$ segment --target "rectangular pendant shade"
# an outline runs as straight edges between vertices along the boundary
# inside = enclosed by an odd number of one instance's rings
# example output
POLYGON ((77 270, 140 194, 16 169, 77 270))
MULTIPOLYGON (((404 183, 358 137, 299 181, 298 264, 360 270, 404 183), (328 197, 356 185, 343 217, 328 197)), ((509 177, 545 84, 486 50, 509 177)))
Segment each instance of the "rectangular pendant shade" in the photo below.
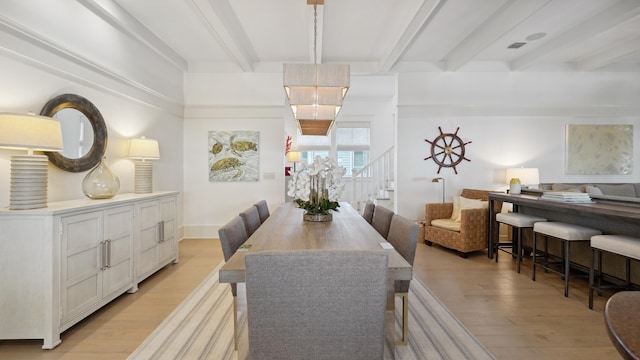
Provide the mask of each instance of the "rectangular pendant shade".
POLYGON ((284 64, 283 73, 283 85, 294 116, 303 135, 327 135, 339 113, 350 84, 350 69, 348 64, 284 64))

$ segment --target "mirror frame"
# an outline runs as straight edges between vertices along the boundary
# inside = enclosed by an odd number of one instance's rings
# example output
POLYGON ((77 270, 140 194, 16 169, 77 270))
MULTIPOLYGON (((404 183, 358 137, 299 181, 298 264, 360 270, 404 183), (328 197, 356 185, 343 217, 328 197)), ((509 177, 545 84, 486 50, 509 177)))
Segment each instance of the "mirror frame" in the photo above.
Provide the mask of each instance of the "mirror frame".
POLYGON ((60 169, 71 172, 82 172, 91 169, 99 163, 103 156, 106 150, 108 137, 106 124, 101 114, 95 106, 88 100, 81 96, 73 94, 63 94, 53 98, 47 102, 41 110, 40 115, 52 117, 59 111, 66 108, 72 108, 77 110, 84 114, 91 124, 94 134, 94 140, 92 145, 88 152, 82 157, 75 159, 65 157, 58 152, 44 152, 49 160, 60 169))

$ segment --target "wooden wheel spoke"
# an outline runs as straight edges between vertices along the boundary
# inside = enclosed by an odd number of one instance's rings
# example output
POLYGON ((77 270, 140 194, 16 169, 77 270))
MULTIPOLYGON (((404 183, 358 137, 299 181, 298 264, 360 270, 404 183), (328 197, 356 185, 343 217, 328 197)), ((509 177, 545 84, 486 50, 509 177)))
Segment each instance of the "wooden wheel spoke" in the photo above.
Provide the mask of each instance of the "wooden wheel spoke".
POLYGON ((457 175, 457 170, 456 166, 462 162, 462 160, 471 161, 465 155, 465 145, 471 143, 471 141, 465 142, 458 136, 459 126, 454 133, 446 133, 442 131, 441 127, 438 127, 440 134, 432 141, 425 139, 425 141, 431 144, 431 156, 426 157, 425 160, 432 159, 439 166, 438 173, 439 174, 442 168, 446 167, 452 168, 457 175))

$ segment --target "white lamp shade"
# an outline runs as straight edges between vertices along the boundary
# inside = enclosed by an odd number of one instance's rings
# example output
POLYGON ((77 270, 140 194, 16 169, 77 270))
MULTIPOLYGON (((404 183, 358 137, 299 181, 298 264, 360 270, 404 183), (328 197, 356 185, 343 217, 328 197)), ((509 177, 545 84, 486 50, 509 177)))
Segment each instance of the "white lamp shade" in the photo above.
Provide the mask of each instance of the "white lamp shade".
POLYGON ((287 154, 287 160, 290 162, 296 162, 300 161, 301 155, 301 153, 296 151, 289 151, 287 154))
POLYGON ((538 168, 508 168, 506 171, 506 183, 509 184, 512 178, 516 178, 520 179, 520 183, 524 185, 535 185, 539 184, 539 172, 538 168))
POLYGON ((129 148, 128 157, 135 159, 151 160, 160 159, 158 140, 144 138, 140 138, 130 139, 130 144, 129 148))
POLYGON ((63 144, 61 128, 59 120, 49 117, 32 115, 9 113, 0 113, 0 147, 14 149, 28 149, 42 151, 59 151, 63 149, 63 144))

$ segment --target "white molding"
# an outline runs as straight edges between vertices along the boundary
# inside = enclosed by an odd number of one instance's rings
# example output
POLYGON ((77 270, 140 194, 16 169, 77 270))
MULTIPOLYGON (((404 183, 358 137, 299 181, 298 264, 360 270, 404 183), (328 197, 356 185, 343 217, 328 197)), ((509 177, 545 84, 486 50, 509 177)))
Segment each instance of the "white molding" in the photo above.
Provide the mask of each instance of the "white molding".
POLYGON ((226 106, 204 105, 186 105, 184 112, 184 119, 209 119, 214 118, 231 119, 275 119, 282 120, 284 117, 284 111, 289 110, 284 105, 280 106, 226 106))
POLYGON ((457 117, 584 117, 588 118, 599 117, 638 117, 640 113, 640 106, 549 106, 542 107, 526 106, 489 106, 457 105, 454 104, 450 105, 398 105, 398 110, 399 118, 457 117))
POLYGON ((183 107, 180 103, 181 99, 173 99, 137 82, 131 80, 119 73, 73 51, 52 40, 34 32, 4 16, 0 14, 0 52, 5 54, 19 61, 86 86, 140 103, 153 108, 163 110, 180 117, 183 115, 183 107))

